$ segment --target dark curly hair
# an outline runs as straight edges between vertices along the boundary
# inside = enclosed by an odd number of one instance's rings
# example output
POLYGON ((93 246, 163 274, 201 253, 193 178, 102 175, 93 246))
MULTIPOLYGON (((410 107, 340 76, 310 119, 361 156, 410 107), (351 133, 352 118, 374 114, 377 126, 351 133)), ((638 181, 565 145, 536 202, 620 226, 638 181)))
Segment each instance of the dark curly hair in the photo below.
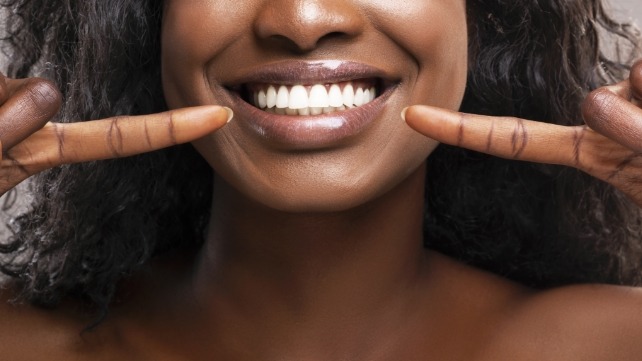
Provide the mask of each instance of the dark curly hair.
MULTIPOLYGON (((642 257, 641 227, 638 208, 610 186, 572 169, 509 161, 443 145, 430 157, 427 182, 425 236, 427 246, 536 288, 580 282, 601 282, 636 285, 642 280, 639 268, 642 257)), ((0 270, 18 281, 21 300, 52 307, 69 294, 93 302, 103 314, 113 298, 119 280, 146 264, 153 255, 181 248, 199 248, 211 205, 212 170, 189 145, 129 158, 63 166, 36 176, 32 183, 34 200, 30 210, 11 221, 12 236, 0 244, 0 270)), ((611 19, 600 0, 468 0, 470 49, 469 81, 462 111, 493 115, 509 115, 563 124, 581 124, 580 104, 590 90, 624 77, 639 44, 635 28, 611 19), (606 36, 622 46, 609 59, 601 43, 606 36)), ((6 49, 9 58, 9 76, 43 75, 55 81, 66 100, 56 121, 67 122, 119 115, 151 113, 166 110, 160 79, 160 30, 163 2, 150 0, 0 0, 8 11, 6 49)))

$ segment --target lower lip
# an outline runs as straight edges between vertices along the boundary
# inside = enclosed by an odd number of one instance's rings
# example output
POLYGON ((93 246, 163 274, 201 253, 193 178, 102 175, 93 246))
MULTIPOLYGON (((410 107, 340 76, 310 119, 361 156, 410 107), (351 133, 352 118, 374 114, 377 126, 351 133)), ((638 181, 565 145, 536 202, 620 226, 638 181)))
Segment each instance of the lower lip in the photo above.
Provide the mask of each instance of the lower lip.
POLYGON ((277 145, 291 149, 316 149, 336 145, 361 133, 370 126, 381 113, 394 88, 390 86, 378 97, 371 102, 364 105, 343 111, 315 116, 293 116, 272 114, 261 110, 244 101, 238 94, 234 93, 233 100, 233 108, 237 114, 235 118, 240 119, 239 124, 247 128, 258 136, 267 140, 277 145))

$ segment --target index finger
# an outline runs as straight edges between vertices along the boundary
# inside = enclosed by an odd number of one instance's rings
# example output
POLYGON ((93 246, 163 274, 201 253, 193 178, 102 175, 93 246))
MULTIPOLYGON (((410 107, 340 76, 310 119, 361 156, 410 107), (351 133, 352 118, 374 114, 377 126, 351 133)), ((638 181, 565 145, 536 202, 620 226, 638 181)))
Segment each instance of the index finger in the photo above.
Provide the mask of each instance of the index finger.
POLYGON ((414 129, 423 134, 440 142, 473 150, 504 158, 542 163, 564 165, 582 168, 581 146, 586 137, 592 137, 596 134, 586 127, 581 126, 569 127, 511 117, 494 117, 462 113, 426 106, 413 106, 406 109, 404 116, 407 123, 414 129))
POLYGON ((200 106, 202 107, 184 108, 156 114, 136 116, 122 116, 99 120, 66 124, 56 123, 49 123, 17 146, 9 150, 8 155, 12 162, 17 163, 24 167, 46 168, 64 164, 123 157, 151 151, 195 140, 215 131, 227 123, 231 117, 232 111, 228 108, 217 106, 200 106))

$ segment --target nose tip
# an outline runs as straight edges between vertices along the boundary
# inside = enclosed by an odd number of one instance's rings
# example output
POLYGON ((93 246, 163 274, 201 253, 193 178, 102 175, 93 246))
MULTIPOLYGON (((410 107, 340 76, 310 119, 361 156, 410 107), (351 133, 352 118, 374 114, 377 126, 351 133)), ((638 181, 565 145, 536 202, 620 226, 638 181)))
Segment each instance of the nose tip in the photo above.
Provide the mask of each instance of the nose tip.
POLYGON ((316 48, 322 43, 331 39, 355 37, 363 30, 364 18, 354 6, 348 1, 308 0, 289 1, 285 0, 268 0, 256 19, 255 26, 255 31, 260 40, 283 44, 300 52, 308 52, 316 48))

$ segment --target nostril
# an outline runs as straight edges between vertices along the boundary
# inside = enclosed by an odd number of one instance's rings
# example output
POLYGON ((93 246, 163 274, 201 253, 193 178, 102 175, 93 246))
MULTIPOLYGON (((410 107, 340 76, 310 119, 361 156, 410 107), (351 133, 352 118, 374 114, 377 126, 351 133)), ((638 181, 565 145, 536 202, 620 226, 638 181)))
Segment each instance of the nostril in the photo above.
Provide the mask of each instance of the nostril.
POLYGON ((302 41, 301 39, 297 42, 283 35, 273 35, 270 40, 266 41, 262 45, 269 49, 280 48, 296 54, 306 53, 319 47, 323 43, 335 40, 340 40, 348 37, 345 33, 337 32, 331 32, 317 39, 311 39, 307 41, 302 41))
POLYGON ((329 40, 353 37, 361 33, 365 27, 365 19, 362 13, 351 2, 333 1, 313 1, 307 0, 290 1, 273 0, 266 2, 262 10, 257 16, 254 25, 255 35, 264 43, 270 43, 273 50, 275 45, 279 45, 290 51, 299 53, 312 51, 329 40))
POLYGON ((321 42, 325 40, 340 39, 348 37, 348 34, 342 32, 336 31, 335 32, 331 32, 325 35, 321 38, 320 38, 318 42, 321 42))

